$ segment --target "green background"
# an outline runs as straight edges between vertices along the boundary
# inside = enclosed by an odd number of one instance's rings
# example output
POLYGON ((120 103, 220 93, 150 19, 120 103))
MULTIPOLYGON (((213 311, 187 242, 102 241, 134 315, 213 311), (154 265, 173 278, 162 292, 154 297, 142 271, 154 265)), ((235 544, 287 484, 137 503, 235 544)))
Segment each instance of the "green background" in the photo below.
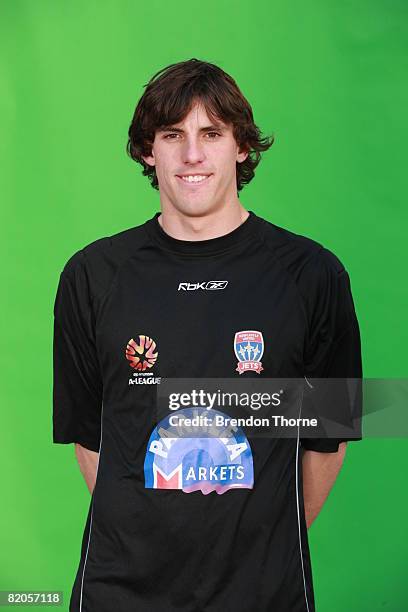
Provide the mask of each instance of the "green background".
MULTIPOLYGON (((317 240, 336 253, 349 271, 362 336, 364 367, 366 377, 406 377, 407 325, 406 193, 408 4, 404 1, 208 1, 202 4, 182 1, 112 1, 0 0, 0 100, 2 305, 1 398, 2 411, 1 444, 2 485, 0 589, 65 590, 66 610, 79 556, 81 539, 90 497, 75 460, 73 445, 53 445, 51 413, 52 375, 52 309, 60 271, 71 254, 91 241, 143 222, 159 209, 159 197, 125 151, 127 131, 136 103, 151 75, 168 64, 195 57, 218 64, 235 78, 253 107, 256 122, 266 134, 274 133, 277 140, 258 167, 254 181, 239 194, 243 205, 277 224, 317 240)), ((349 445, 343 470, 310 534, 317 608, 319 612, 401 611, 408 608, 406 569, 408 531, 406 475, 403 469, 408 448, 407 439, 367 440, 349 445)))

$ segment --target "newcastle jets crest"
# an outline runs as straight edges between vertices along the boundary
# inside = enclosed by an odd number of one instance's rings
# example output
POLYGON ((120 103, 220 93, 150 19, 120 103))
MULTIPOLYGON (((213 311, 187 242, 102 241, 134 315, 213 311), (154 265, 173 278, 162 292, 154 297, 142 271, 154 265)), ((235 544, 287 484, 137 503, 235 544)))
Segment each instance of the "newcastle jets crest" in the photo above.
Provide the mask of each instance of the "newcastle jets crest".
POLYGON ((264 350, 264 340, 261 332, 249 330, 250 331, 244 331, 236 332, 234 340, 234 349, 238 362, 236 370, 240 374, 246 371, 254 371, 259 374, 264 369, 262 366, 261 360, 264 350))

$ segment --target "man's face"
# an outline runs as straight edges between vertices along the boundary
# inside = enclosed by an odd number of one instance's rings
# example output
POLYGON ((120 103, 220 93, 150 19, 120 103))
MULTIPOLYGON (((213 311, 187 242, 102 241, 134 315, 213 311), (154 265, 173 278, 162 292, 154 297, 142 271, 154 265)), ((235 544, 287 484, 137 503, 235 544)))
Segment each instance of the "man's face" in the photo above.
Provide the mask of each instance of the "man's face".
POLYGON ((184 214, 191 216, 201 216, 237 199, 236 178, 236 162, 243 162, 247 156, 247 152, 240 152, 232 131, 232 126, 225 124, 218 119, 216 123, 208 117, 205 108, 197 102, 182 121, 172 126, 168 126, 162 131, 157 130, 152 147, 152 155, 143 159, 150 165, 154 165, 158 181, 161 201, 164 206, 171 206, 184 214))

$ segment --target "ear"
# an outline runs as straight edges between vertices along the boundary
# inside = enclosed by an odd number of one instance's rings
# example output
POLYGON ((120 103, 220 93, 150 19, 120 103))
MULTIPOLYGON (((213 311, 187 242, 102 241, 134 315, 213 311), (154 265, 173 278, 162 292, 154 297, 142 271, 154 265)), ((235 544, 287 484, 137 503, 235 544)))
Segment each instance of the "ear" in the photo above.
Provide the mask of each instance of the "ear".
POLYGON ((242 149, 243 150, 238 150, 237 155, 236 161, 239 163, 242 163, 248 157, 249 151, 242 149))
POLYGON ((151 155, 147 156, 142 156, 143 161, 150 166, 155 166, 155 158, 153 150, 152 149, 151 155))

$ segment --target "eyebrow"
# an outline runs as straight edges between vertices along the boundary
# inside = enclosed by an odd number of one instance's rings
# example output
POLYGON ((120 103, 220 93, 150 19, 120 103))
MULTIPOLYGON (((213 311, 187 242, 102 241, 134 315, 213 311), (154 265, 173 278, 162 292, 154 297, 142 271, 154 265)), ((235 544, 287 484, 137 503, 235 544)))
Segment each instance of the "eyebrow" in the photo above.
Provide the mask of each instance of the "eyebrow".
MULTIPOLYGON (((212 131, 219 131, 223 132, 227 129, 226 128, 220 124, 213 124, 208 126, 204 126, 200 128, 199 132, 204 133, 212 131)), ((166 132, 168 131, 180 133, 184 133, 185 130, 169 125, 171 126, 164 126, 157 128, 157 132, 166 132)))

